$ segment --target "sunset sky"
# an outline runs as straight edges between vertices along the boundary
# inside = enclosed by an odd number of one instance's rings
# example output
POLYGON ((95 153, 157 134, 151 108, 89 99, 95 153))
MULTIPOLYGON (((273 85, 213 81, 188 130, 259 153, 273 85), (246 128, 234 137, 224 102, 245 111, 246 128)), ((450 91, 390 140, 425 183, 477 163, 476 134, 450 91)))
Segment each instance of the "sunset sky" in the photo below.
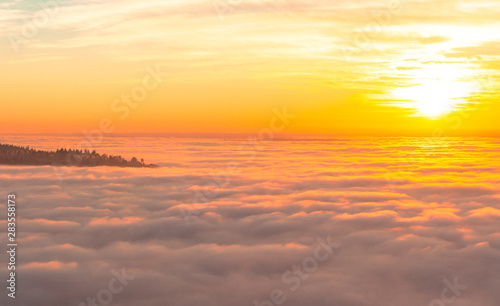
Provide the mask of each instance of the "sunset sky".
POLYGON ((297 116, 283 131, 289 133, 305 133, 431 136, 438 127, 443 135, 500 135, 498 120, 500 113, 499 95, 500 43, 500 2, 480 0, 401 0, 324 1, 288 0, 267 1, 261 0, 146 0, 32 1, 8 0, 0 3, 0 89, 2 94, 0 128, 5 133, 75 133, 96 128, 104 117, 111 120, 117 133, 253 133, 268 125, 274 110, 285 108, 297 116), (124 115, 122 97, 140 85, 151 67, 161 67, 164 77, 158 87, 147 92, 147 97, 124 115), (39 3, 50 3, 44 12, 39 3))

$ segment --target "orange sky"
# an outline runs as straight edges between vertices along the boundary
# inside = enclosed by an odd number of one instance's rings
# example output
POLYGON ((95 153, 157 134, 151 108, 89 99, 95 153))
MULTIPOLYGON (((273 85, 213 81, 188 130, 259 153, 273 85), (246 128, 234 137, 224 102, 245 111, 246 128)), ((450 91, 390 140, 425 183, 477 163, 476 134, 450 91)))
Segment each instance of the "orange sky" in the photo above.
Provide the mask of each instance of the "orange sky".
POLYGON ((1 94, 0 130, 4 133, 76 133, 97 128, 103 119, 109 120, 117 133, 195 133, 253 133, 267 127, 275 114, 272 110, 285 108, 296 116, 282 131, 289 133, 315 133, 430 136, 437 131, 439 135, 499 135, 498 118, 500 111, 498 100, 500 57, 500 3, 496 1, 421 0, 359 1, 244 0, 122 1, 61 1, 43 11, 35 1, 8 1, 0 4, 0 67, 0 86, 1 94), (161 81, 150 74, 151 69, 161 69, 161 81), (140 93, 146 93, 144 100, 133 98, 140 93), (144 89, 144 78, 148 78, 148 89, 144 89))

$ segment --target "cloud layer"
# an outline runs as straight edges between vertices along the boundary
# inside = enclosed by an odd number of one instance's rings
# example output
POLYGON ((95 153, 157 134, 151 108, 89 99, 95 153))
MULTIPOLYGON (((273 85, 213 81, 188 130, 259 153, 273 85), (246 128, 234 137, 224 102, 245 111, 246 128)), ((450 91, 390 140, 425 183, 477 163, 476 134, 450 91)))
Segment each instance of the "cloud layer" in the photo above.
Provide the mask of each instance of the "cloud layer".
MULTIPOLYGON (((153 169, 17 167, 1 167, 0 183, 5 194, 17 192, 19 212, 18 305, 78 305, 108 286, 114 271, 125 271, 135 277, 122 291, 113 296, 113 305, 127 306, 138 305, 215 306, 250 305, 270 299, 274 290, 281 290, 290 306, 429 305, 434 299, 440 299, 446 280, 467 286, 453 304, 461 306, 496 306, 498 300, 500 245, 498 226, 500 219, 499 195, 500 173, 497 166, 500 144, 497 139, 427 138, 394 138, 256 142, 254 147, 241 140, 130 138, 107 138, 100 149, 129 157, 140 156, 164 167, 153 169), (338 249, 312 272, 304 272, 320 242, 329 240, 339 244, 338 249), (297 265, 307 278, 293 278, 297 265)), ((50 148, 63 141, 78 142, 70 138, 39 139, 38 147, 50 148)), ((31 142, 29 138, 13 137, 2 141, 31 142)), ((2 264, 2 276, 7 274, 2 264)), ((318 254, 328 254, 321 249, 318 254)))

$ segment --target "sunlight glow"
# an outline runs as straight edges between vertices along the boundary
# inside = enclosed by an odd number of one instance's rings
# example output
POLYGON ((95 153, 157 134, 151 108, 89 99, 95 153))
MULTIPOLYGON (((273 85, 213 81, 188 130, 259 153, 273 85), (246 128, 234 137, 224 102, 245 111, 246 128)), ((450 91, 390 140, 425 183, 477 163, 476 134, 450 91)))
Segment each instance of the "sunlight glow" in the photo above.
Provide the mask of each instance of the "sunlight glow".
POLYGON ((416 110, 418 115, 434 118, 455 110, 462 104, 467 103, 467 102, 464 98, 470 95, 473 90, 473 87, 471 83, 461 82, 431 82, 410 87, 405 87, 397 88, 393 93, 399 100, 410 101, 398 103, 398 106, 406 108, 411 108, 416 110))
MULTIPOLYGON (((432 63, 417 66, 417 69, 409 70, 404 76, 414 80, 409 84, 415 84, 412 86, 404 86, 396 88, 392 91, 392 95, 396 100, 396 105, 402 108, 407 108, 415 110, 415 116, 420 116, 435 119, 448 113, 459 109, 469 102, 466 100, 477 90, 477 84, 475 81, 474 70, 465 64, 457 63, 432 63)), ((439 60, 435 57, 434 61, 439 60)))

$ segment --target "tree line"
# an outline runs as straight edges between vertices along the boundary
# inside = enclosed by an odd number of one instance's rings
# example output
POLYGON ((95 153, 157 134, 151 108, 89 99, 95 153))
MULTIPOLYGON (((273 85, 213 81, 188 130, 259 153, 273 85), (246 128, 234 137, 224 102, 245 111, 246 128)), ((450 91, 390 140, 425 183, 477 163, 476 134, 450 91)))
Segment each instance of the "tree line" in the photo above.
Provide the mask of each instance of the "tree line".
POLYGON ((32 148, 0 143, 0 164, 15 165, 40 165, 63 166, 78 166, 83 167, 106 166, 129 167, 158 167, 153 164, 146 164, 143 159, 139 160, 134 157, 129 161, 121 156, 102 154, 97 153, 94 149, 92 152, 88 149, 78 150, 62 148, 55 151, 49 151, 37 150, 32 148))

